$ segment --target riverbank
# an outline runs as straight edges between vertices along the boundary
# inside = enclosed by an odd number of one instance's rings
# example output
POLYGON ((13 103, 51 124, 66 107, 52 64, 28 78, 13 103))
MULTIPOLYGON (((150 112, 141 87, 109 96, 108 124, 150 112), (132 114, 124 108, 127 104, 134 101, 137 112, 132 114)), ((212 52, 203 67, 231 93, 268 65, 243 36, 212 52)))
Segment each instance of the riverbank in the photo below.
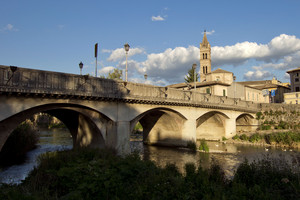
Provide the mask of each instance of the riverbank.
POLYGON ((212 164, 210 168, 204 170, 201 166, 197 167, 193 164, 186 164, 184 173, 180 173, 175 164, 168 164, 163 167, 158 167, 154 162, 147 160, 141 160, 137 154, 133 154, 125 157, 119 157, 110 151, 84 149, 80 151, 74 150, 52 153, 47 153, 40 157, 38 167, 32 171, 28 178, 21 185, 2 185, 0 188, 0 199, 241 199, 246 197, 248 199, 295 199, 299 198, 300 189, 299 170, 299 162, 296 169, 287 164, 281 163, 279 167, 274 160, 262 160, 255 163, 249 163, 245 161, 238 167, 232 179, 227 179, 222 168, 216 163, 212 164))
POLYGON ((299 131, 287 130, 265 130, 261 131, 262 130, 250 133, 240 133, 233 136, 232 138, 226 139, 223 138, 222 142, 224 143, 235 144, 243 144, 250 145, 269 146, 280 147, 284 150, 291 149, 300 149, 300 133, 299 131))

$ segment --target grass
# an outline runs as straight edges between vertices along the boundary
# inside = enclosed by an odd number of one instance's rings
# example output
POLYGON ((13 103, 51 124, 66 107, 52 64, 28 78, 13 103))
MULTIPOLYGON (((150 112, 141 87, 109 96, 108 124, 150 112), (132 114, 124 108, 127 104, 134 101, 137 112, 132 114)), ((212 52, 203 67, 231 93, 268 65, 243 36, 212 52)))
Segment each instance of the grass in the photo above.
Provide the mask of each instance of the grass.
MULTIPOLYGON (((256 199, 299 199, 300 187, 299 171, 295 170, 295 163, 292 169, 291 166, 280 161, 280 165, 276 162, 270 159, 266 159, 251 163, 246 160, 238 167, 232 179, 226 178, 222 169, 217 163, 213 163, 209 169, 203 169, 201 166, 197 167, 191 163, 185 164, 185 173, 180 173, 174 164, 168 164, 164 167, 158 167, 151 161, 145 161, 140 159, 138 155, 134 154, 123 157, 116 156, 113 152, 105 150, 87 149, 79 150, 70 150, 62 152, 47 153, 40 157, 38 167, 32 171, 27 179, 21 185, 2 185, 0 188, 0 199, 146 199, 256 199)), ((297 165, 299 170, 299 161, 297 165)))

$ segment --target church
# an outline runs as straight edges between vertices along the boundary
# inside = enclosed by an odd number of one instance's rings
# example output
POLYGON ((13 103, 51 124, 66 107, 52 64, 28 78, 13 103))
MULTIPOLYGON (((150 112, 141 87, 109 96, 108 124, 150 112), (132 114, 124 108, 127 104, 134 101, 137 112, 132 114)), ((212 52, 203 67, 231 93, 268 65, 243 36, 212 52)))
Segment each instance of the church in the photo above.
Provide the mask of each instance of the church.
MULTIPOLYGON (((273 79, 271 82, 273 83, 270 89, 270 80, 260 81, 236 82, 236 77, 233 73, 219 68, 213 71, 212 72, 211 59, 211 47, 207 39, 206 31, 204 34, 203 39, 200 45, 200 81, 196 83, 196 91, 207 94, 227 97, 234 98, 238 100, 251 101, 257 103, 269 103, 273 101, 270 97, 270 93, 271 89, 275 89, 279 91, 284 90, 284 92, 289 92, 289 87, 282 84, 278 81, 273 79)), ((188 90, 194 90, 194 83, 179 83, 177 84, 169 85, 168 87, 179 89, 188 90)), ((277 103, 284 102, 280 98, 277 103)), ((275 102, 274 97, 273 102, 275 102)))

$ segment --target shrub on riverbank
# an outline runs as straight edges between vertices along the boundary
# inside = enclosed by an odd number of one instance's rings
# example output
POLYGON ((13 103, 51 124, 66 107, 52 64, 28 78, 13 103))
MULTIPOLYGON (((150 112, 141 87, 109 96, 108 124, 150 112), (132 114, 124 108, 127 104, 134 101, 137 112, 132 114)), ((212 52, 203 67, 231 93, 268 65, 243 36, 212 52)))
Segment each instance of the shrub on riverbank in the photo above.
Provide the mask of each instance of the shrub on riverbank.
POLYGON ((81 151, 75 150, 70 150, 62 152, 48 153, 40 157, 39 166, 33 170, 27 179, 20 185, 16 186, 2 185, 0 188, 0 199, 295 199, 299 198, 300 188, 299 171, 292 170, 289 165, 275 163, 268 159, 252 163, 244 162, 238 167, 233 179, 227 179, 219 164, 213 163, 210 168, 206 170, 193 164, 186 164, 185 169, 185 173, 180 173, 174 164, 169 164, 162 168, 158 167, 151 161, 144 161, 140 159, 138 155, 131 155, 124 157, 119 157, 109 151, 101 151, 93 149, 85 149, 81 151))
POLYGON ((234 140, 248 141, 253 143, 262 141, 267 144, 286 145, 292 146, 295 143, 299 143, 300 141, 300 134, 299 130, 298 132, 289 131, 287 132, 279 132, 267 134, 261 135, 263 134, 256 133, 250 136, 249 137, 244 134, 240 135, 241 136, 236 135, 231 138, 234 140))
POLYGON ((19 125, 18 126, 11 134, 8 138, 2 149, 0 153, 0 166, 4 166, 13 164, 19 162, 23 160, 22 158, 24 157, 27 152, 35 148, 37 143, 39 139, 39 136, 33 124, 30 120, 26 120, 19 125))

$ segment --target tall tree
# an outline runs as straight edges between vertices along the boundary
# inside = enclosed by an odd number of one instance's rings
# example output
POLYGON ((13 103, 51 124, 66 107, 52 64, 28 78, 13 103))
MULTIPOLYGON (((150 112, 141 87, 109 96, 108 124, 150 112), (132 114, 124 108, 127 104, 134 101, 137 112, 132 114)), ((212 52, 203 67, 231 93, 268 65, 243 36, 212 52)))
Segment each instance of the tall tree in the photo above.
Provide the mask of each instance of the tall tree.
POLYGON ((122 78, 122 70, 116 69, 116 67, 113 71, 109 72, 108 76, 106 77, 109 79, 114 79, 121 80, 122 78))
MULTIPOLYGON (((192 67, 188 72, 188 74, 184 77, 186 78, 184 78, 186 83, 190 83, 194 82, 194 73, 195 69, 192 67)), ((199 75, 200 74, 196 73, 196 83, 199 79, 199 75)))

